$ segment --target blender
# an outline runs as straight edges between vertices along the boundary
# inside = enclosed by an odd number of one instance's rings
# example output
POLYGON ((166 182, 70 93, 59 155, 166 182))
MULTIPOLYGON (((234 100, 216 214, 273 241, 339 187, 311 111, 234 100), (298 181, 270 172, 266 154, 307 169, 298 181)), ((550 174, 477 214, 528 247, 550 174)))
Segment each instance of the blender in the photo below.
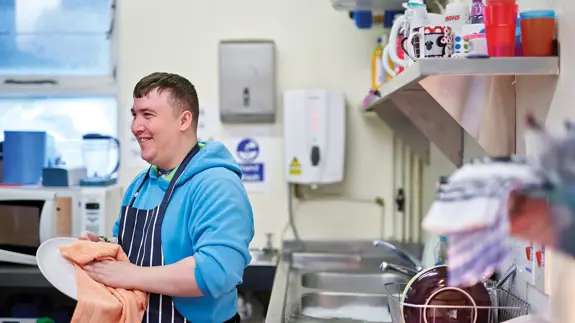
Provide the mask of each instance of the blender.
POLYGON ((116 184, 120 161, 120 145, 118 139, 111 136, 99 134, 87 134, 83 136, 82 147, 82 153, 87 176, 81 180, 80 186, 107 186, 116 184))

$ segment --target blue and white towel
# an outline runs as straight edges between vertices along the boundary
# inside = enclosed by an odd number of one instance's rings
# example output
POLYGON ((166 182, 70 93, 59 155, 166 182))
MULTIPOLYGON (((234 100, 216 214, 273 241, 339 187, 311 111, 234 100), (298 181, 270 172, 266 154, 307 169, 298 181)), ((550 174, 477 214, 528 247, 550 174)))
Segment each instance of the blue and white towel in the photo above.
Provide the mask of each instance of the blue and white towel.
POLYGON ((508 201, 509 194, 515 189, 539 189, 545 187, 547 180, 543 173, 519 159, 504 161, 488 159, 465 165, 456 171, 442 187, 442 191, 438 194, 423 222, 423 228, 430 232, 448 237, 448 284, 452 286, 472 286, 497 271, 509 267, 510 252, 506 242, 509 230, 508 201))

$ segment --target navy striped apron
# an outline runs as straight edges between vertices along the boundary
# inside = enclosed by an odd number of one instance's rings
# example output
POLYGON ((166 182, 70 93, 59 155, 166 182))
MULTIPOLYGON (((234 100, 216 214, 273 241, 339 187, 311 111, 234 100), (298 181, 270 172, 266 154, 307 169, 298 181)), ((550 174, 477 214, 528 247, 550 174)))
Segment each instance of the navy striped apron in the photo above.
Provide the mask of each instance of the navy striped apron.
MULTIPOLYGON (((132 263, 141 266, 164 266, 164 260, 161 243, 161 229, 166 209, 178 179, 188 164, 201 148, 196 144, 183 161, 172 178, 160 205, 150 210, 136 209, 133 205, 141 189, 149 177, 149 173, 153 169, 149 169, 141 183, 131 199, 129 205, 122 207, 119 223, 118 241, 132 263)), ((178 312, 170 296, 150 293, 148 303, 148 307, 142 320, 143 323, 191 323, 178 312)), ((223 323, 233 323, 240 322, 240 318, 237 313, 234 317, 223 323)))

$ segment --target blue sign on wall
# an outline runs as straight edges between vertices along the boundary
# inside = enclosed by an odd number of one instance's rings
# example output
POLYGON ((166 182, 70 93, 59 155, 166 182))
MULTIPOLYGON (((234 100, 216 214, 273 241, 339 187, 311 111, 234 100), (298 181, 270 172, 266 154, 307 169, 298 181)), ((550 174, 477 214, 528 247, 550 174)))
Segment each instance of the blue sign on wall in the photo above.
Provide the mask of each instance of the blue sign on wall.
POLYGON ((239 166, 243 173, 242 178, 242 182, 263 182, 264 178, 264 164, 257 161, 260 154, 260 149, 259 145, 255 140, 250 138, 247 138, 240 141, 237 147, 237 156, 240 161, 239 166))

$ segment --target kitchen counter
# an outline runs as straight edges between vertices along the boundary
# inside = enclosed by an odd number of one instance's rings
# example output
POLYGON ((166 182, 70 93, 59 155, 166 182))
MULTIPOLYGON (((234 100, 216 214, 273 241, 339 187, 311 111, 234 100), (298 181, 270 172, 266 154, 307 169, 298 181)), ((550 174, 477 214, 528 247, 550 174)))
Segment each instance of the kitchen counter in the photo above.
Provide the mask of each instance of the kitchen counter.
MULTIPOLYGON (((52 286, 44 277, 37 266, 10 264, 4 263, 0 265, 0 287, 40 288, 51 288, 52 286)), ((262 250, 251 250, 252 260, 249 266, 246 270, 246 275, 250 275, 251 270, 258 272, 256 276, 260 276, 262 272, 268 275, 273 275, 275 271, 275 267, 278 261, 278 256, 277 252, 266 252, 262 250)))
MULTIPOLYGON (((382 305, 387 303, 384 284, 396 282, 401 283, 409 281, 410 276, 391 270, 382 273, 378 267, 383 261, 409 267, 411 264, 387 248, 374 247, 372 241, 336 242, 316 242, 306 241, 299 243, 287 240, 282 249, 283 251, 277 266, 271 298, 265 323, 287 322, 292 323, 306 323, 327 322, 322 316, 339 311, 336 315, 342 315, 341 308, 353 304, 364 309, 374 310, 374 316, 383 311, 387 312, 387 307, 382 305)), ((398 247, 406 251, 420 260, 423 249, 422 244, 409 244, 393 243, 398 247)), ((348 319, 327 320, 327 321, 348 322, 358 322, 348 319)))

